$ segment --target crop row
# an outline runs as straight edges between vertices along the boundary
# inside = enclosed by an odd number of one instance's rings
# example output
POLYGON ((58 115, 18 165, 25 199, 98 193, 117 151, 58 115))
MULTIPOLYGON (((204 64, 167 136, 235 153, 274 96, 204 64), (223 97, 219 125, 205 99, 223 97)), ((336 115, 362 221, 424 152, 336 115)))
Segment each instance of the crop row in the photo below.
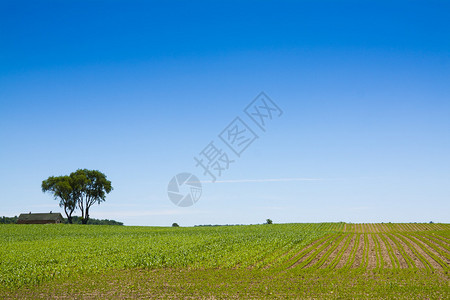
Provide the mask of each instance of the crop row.
POLYGON ((180 228, 123 227, 107 226, 33 225, 0 225, 0 235, 2 239, 2 246, 0 250, 0 286, 14 287, 44 282, 60 277, 68 277, 72 274, 98 272, 110 269, 147 268, 151 269, 164 268, 222 268, 251 267, 273 263, 279 265, 280 253, 301 249, 312 242, 341 228, 342 224, 323 223, 319 224, 294 224, 180 228))
POLYGON ((424 269, 429 272, 436 270, 449 271, 450 255, 448 248, 444 247, 445 243, 437 239, 431 239, 429 236, 418 233, 404 233, 365 233, 361 234, 357 233, 349 234, 336 233, 321 239, 317 243, 305 248, 304 250, 295 256, 288 268, 316 269, 321 268, 334 269, 339 267, 344 269, 353 268, 358 268, 362 270, 371 269, 399 268, 424 269))
POLYGON ((422 230, 412 231, 408 224, 363 224, 322 223, 318 224, 286 224, 181 228, 49 225, 0 225, 0 234, 2 246, 0 250, 0 286, 8 288, 39 284, 58 278, 67 278, 74 274, 88 274, 113 270, 141 268, 152 269, 168 268, 174 269, 244 268, 284 271, 294 270, 349 269, 417 268, 423 268, 427 270, 448 270, 450 259, 450 226, 441 224, 419 224, 422 230))
POLYGON ((343 231, 347 232, 360 233, 370 233, 393 232, 406 232, 439 231, 448 231, 449 227, 448 224, 417 223, 380 223, 376 224, 372 223, 366 223, 354 224, 350 223, 348 224, 344 224, 343 231))

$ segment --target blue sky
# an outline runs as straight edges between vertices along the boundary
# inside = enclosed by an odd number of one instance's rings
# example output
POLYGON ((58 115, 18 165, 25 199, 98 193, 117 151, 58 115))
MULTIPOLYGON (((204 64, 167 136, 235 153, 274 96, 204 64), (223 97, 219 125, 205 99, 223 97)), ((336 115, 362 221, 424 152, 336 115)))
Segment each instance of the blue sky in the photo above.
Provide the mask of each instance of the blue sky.
POLYGON ((269 217, 275 222, 310 222, 333 221, 362 222, 449 222, 450 200, 450 39, 449 3, 444 1, 59 1, 0 1, 0 215, 12 216, 24 212, 62 211, 50 195, 41 193, 40 182, 49 176, 67 174, 79 168, 99 169, 112 181, 114 190, 102 205, 91 208, 91 217, 117 219, 129 225, 150 225, 241 224, 262 223, 269 217), (190 172, 207 181, 193 159, 237 116, 245 118, 243 110, 263 90, 285 113, 269 124, 265 133, 254 127, 259 137, 220 177, 221 182, 203 184, 202 198, 193 206, 181 209, 169 201, 167 183, 177 173, 190 172))

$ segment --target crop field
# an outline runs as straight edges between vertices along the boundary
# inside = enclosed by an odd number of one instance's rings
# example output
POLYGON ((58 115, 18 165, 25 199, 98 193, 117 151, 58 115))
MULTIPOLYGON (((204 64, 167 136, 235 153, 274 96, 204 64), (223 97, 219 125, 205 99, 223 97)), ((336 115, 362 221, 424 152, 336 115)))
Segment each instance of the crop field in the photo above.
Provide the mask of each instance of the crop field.
POLYGON ((449 277, 450 259, 450 224, 368 224, 320 223, 316 224, 285 224, 178 228, 62 225, 0 225, 0 298, 184 298, 397 298, 419 298, 448 299, 450 295, 449 277))

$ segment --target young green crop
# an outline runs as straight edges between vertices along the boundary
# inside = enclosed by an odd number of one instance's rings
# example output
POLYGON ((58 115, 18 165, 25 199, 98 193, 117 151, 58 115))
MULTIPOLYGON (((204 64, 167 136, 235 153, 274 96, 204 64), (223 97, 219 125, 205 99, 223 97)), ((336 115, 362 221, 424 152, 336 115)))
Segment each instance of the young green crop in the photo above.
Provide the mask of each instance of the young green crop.
POLYGON ((407 268, 417 270, 414 260, 420 260, 429 272, 434 269, 427 259, 432 259, 439 263, 434 265, 444 271, 448 271, 450 232, 450 224, 378 224, 374 225, 362 224, 321 223, 317 224, 283 224, 240 226, 199 227, 179 228, 58 225, 0 225, 0 289, 12 289, 35 286, 58 280, 68 280, 76 276, 89 276, 106 272, 143 269, 158 270, 251 270, 264 272, 272 275, 323 272, 329 271, 344 272, 350 271, 364 274, 368 273, 369 253, 375 253, 377 258, 377 271, 387 269, 385 261, 391 260, 392 269, 407 268), (386 247, 385 257, 381 250, 383 242, 386 247))

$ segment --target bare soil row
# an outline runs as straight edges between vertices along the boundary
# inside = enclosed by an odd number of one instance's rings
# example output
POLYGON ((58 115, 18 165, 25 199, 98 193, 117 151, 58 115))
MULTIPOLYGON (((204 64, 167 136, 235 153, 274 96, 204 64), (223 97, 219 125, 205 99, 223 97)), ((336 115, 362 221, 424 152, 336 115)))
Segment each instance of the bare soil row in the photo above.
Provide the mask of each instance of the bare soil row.
POLYGON ((443 230, 449 230, 448 224, 419 223, 366 223, 350 224, 345 223, 343 227, 343 232, 364 233, 369 233, 392 232, 419 232, 443 230))
POLYGON ((306 269, 313 268, 327 268, 331 269, 352 268, 362 268, 366 269, 385 268, 391 269, 396 268, 406 269, 407 268, 415 268, 433 270, 448 270, 450 266, 450 253, 448 245, 445 240, 439 236, 437 238, 419 232, 411 233, 405 231, 395 232, 386 232, 380 231, 374 234, 374 228, 370 226, 370 233, 339 233, 311 244, 292 256, 289 260, 288 268, 302 268, 306 269))

